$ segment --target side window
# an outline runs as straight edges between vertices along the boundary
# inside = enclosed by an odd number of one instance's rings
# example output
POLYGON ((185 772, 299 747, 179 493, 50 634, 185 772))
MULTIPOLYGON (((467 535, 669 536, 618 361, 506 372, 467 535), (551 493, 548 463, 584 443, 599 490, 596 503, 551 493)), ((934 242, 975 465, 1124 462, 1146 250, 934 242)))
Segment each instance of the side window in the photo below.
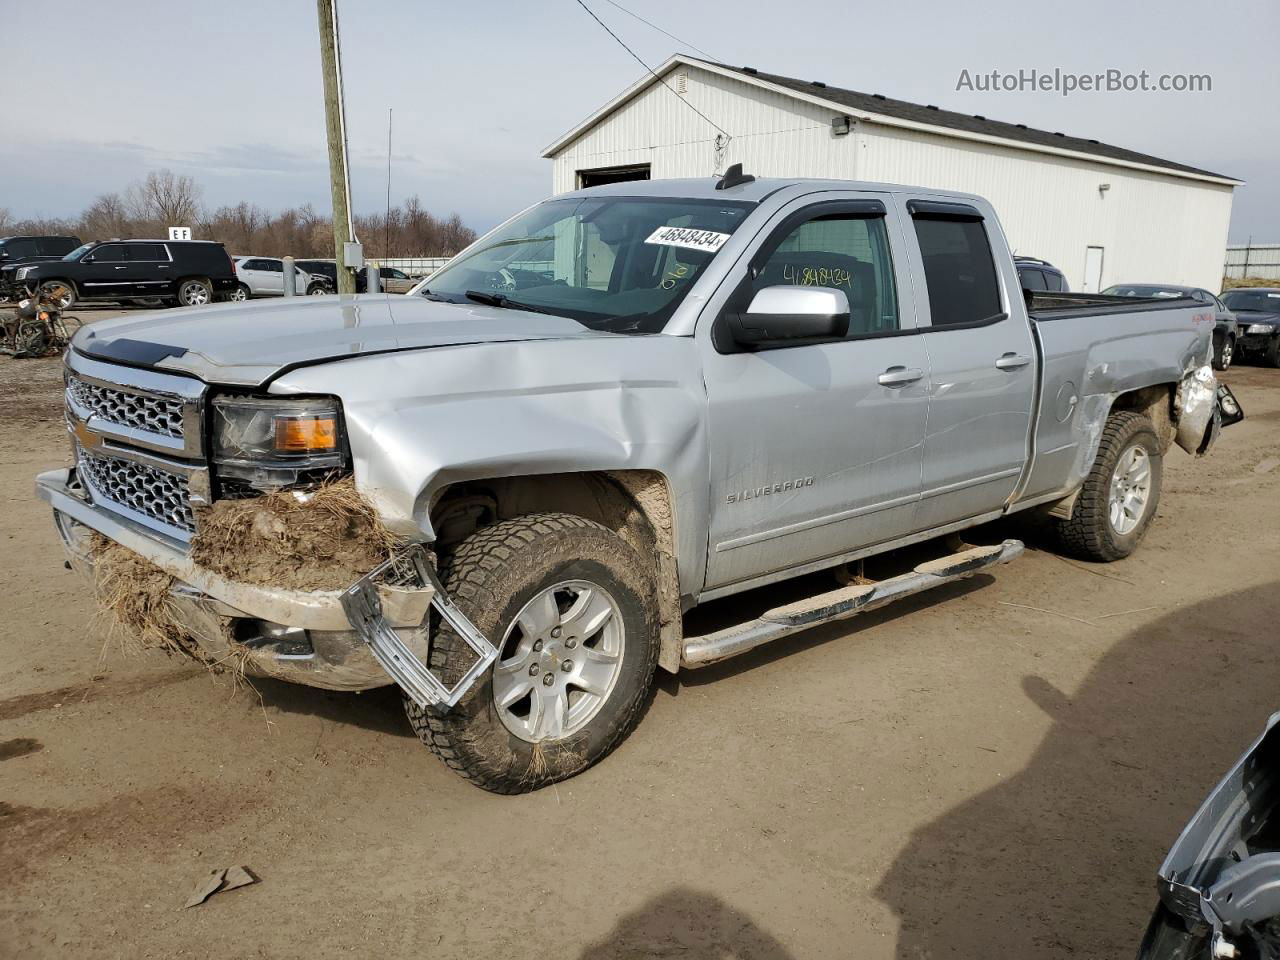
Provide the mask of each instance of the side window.
POLYGON ((1063 275, 1055 271, 1044 271, 1046 285, 1046 289, 1050 292, 1062 292, 1065 288, 1065 279, 1063 275))
POLYGON ((38 255, 38 249, 36 240, 32 239, 14 239, 5 244, 3 249, 14 259, 30 257, 38 255))
POLYGON ((125 247, 123 244, 105 244, 93 250, 92 255, 96 262, 104 263, 108 262, 115 263, 125 262, 127 258, 125 247))
POLYGON ((42 255, 62 257, 69 253, 79 245, 74 238, 66 238, 51 237, 38 240, 38 247, 42 255))
POLYGON ((800 285, 828 287, 844 291, 850 304, 849 337, 898 330, 899 322, 892 263, 884 218, 836 214, 807 220, 791 230, 760 267, 752 283, 752 295, 765 287, 781 285, 800 285))
POLYGON ((282 262, 278 260, 263 260, 258 262, 262 264, 258 269, 276 273, 283 274, 283 269, 282 262))
POLYGON ((1027 267, 1019 267, 1018 270, 1021 285, 1023 289, 1035 291, 1047 291, 1048 287, 1046 283, 1046 274, 1039 269, 1027 267))
POLYGON ((928 290, 932 327, 940 327, 979 323, 997 318, 1002 312, 997 276, 990 246, 982 220, 945 219, 916 215, 914 223, 922 258, 928 290))
POLYGON ((133 243, 128 245, 129 257, 132 262, 165 262, 169 259, 162 244, 154 243, 133 243))

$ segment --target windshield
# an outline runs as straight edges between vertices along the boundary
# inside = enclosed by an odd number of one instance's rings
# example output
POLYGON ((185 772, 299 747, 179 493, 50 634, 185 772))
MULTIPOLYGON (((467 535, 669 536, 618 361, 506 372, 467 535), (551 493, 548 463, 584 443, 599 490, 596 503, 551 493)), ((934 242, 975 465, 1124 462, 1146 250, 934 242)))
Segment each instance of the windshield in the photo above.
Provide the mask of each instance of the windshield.
POLYGON ((658 333, 716 253, 754 206, 753 202, 692 199, 600 197, 545 201, 480 241, 477 248, 430 278, 418 295, 460 303, 477 301, 569 317, 594 330, 629 333, 658 333))
POLYGON ((64 256, 61 260, 68 261, 72 261, 76 260, 93 246, 93 242, 83 244, 64 256))
POLYGON ((1247 291, 1234 291, 1224 294, 1222 298, 1228 309, 1235 311, 1252 311, 1280 313, 1280 290, 1249 290, 1247 291))
POLYGON ((1164 287, 1152 285, 1113 285, 1103 291, 1103 295, 1108 295, 1143 298, 1176 298, 1189 296, 1188 291, 1173 287, 1164 287))

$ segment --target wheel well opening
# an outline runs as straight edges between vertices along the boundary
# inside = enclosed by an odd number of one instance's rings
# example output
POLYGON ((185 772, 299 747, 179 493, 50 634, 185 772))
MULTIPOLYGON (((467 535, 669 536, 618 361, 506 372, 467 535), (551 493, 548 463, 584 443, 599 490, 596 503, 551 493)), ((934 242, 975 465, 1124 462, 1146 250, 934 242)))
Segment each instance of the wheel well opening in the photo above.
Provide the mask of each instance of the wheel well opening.
POLYGON ((1174 440, 1176 433, 1176 425, 1174 417, 1175 384, 1158 384, 1129 391, 1118 395, 1112 405, 1111 412, 1132 411, 1147 416, 1151 421, 1160 440, 1162 453, 1167 452, 1174 440))
POLYGON ((481 526, 532 513, 549 512, 571 513, 597 522, 616 533, 646 561, 653 572, 658 599, 662 645, 658 664, 672 673, 678 669, 683 634, 672 499, 666 478, 658 471, 630 470, 519 476, 467 481, 452 484, 435 495, 429 512, 438 550, 446 552, 481 526))

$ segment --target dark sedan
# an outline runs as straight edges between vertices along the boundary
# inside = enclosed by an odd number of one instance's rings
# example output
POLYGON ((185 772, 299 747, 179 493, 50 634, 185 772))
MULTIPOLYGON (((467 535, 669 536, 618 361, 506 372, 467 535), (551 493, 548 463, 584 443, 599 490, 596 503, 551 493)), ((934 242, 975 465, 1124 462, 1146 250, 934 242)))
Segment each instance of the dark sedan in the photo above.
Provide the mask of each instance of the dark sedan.
POLYGON ((1239 332, 1237 320, 1228 304, 1207 290, 1188 286, 1161 284, 1119 284, 1108 287, 1101 292, 1106 295, 1126 296, 1145 298, 1163 298, 1190 297, 1215 309, 1216 325, 1214 336, 1214 367, 1219 370, 1226 370, 1231 366, 1239 345, 1239 332))
POLYGON ((1229 308, 1236 313, 1240 329, 1238 345, 1245 355, 1253 359, 1260 359, 1274 367, 1280 367, 1280 287, 1270 288, 1239 288, 1224 293, 1223 299, 1229 308))

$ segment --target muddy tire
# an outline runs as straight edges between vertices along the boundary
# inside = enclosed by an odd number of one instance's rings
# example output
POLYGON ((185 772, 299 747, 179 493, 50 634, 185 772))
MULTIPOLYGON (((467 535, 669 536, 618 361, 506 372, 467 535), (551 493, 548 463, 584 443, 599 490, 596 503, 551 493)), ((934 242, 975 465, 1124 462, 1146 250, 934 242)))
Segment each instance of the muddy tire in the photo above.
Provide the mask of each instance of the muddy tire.
POLYGON ((1280 334, 1275 334, 1266 349, 1265 357, 1268 363, 1273 367, 1280 368, 1280 334))
MULTIPOLYGON (((658 608, 653 580, 637 553, 613 532, 590 520, 569 514, 543 513, 507 520, 474 532, 442 561, 442 580, 450 596, 499 650, 498 662, 451 712, 443 713, 405 701, 407 716, 423 742, 451 768, 485 790, 506 794, 527 792, 574 775, 606 756, 634 729, 649 702, 659 649, 658 608)), ((442 622, 432 643, 431 667, 451 686, 475 660, 470 648, 442 622)))
POLYGON ((1150 419, 1136 412, 1122 411, 1111 414, 1106 423, 1094 464, 1083 484, 1070 519, 1059 523, 1059 536, 1064 551, 1086 560, 1109 562, 1127 557, 1137 548, 1158 508, 1162 475, 1161 444, 1150 419))

